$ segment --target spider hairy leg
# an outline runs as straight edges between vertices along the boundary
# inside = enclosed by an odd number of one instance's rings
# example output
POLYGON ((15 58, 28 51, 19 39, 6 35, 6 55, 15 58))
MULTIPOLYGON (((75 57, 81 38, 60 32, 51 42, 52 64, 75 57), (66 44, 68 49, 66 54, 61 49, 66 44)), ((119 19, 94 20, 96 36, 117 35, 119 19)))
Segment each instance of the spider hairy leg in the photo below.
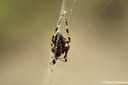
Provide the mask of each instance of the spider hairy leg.
POLYGON ((65 17, 66 27, 66 32, 68 36, 68 42, 67 40, 68 43, 71 42, 71 39, 69 35, 68 24, 67 19, 65 17))

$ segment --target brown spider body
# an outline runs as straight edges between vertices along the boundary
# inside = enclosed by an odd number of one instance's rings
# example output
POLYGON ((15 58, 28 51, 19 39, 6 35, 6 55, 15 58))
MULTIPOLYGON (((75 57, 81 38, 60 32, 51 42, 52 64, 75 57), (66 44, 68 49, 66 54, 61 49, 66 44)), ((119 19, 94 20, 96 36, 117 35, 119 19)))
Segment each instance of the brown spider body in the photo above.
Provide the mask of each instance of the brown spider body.
MULTIPOLYGON (((54 64, 55 64, 57 59, 61 60, 62 61, 60 58, 62 53, 63 55, 64 53, 64 58, 63 56, 64 62, 67 62, 67 55, 70 45, 69 47, 69 43, 71 40, 69 36, 68 24, 66 19, 65 18, 66 26, 66 31, 68 35, 68 40, 65 38, 64 38, 62 34, 58 32, 58 27, 56 27, 55 32, 55 33, 52 37, 52 41, 51 48, 52 46, 51 50, 54 55, 54 58, 52 62, 54 66, 54 64)), ((60 25, 60 24, 62 20, 63 19, 61 19, 58 25, 60 25)))

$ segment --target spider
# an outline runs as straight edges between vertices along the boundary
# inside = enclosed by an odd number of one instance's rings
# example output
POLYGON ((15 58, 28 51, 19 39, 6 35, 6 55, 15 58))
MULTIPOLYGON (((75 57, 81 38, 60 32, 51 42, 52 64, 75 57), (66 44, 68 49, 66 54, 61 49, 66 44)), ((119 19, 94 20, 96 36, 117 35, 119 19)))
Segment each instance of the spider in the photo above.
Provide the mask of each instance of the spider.
POLYGON ((61 23, 63 19, 64 18, 60 19, 60 20, 55 30, 55 32, 53 36, 52 35, 52 39, 51 42, 52 40, 51 46, 51 50, 54 55, 55 56, 51 58, 53 58, 52 62, 53 66, 56 62, 58 58, 60 61, 67 62, 67 54, 70 47, 69 44, 71 40, 70 35, 69 37, 68 23, 66 17, 64 20, 66 24, 66 32, 68 36, 68 39, 65 38, 58 30, 61 23), (64 55, 64 57, 62 58, 60 58, 63 53, 64 55))

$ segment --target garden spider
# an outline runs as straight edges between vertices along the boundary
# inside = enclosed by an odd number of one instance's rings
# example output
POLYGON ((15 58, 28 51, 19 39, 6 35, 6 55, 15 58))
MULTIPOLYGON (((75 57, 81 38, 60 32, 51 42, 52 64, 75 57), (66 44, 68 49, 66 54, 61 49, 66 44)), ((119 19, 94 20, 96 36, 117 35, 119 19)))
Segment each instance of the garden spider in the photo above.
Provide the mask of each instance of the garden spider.
POLYGON ((54 35, 53 34, 52 38, 51 42, 52 40, 51 46, 51 50, 54 55, 55 56, 51 58, 53 58, 52 62, 53 66, 56 62, 58 58, 60 61, 67 62, 67 54, 70 47, 69 44, 71 40, 70 36, 69 35, 68 24, 67 19, 62 17, 57 25, 57 27, 56 27, 54 35), (58 31, 60 24, 61 26, 62 21, 63 19, 66 24, 66 32, 68 36, 68 39, 64 38, 62 34, 58 31), (62 53, 63 55, 64 53, 64 57, 62 58, 60 58, 62 53))

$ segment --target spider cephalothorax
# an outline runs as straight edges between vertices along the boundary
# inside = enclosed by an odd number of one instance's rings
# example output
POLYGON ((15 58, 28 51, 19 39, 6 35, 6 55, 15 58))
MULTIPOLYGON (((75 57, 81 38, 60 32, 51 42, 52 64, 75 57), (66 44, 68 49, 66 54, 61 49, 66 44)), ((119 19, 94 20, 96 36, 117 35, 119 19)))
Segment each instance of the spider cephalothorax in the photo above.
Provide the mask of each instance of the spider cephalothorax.
MULTIPOLYGON (((53 55, 54 53, 53 62, 52 60, 53 66, 55 64, 57 59, 61 60, 62 61, 67 62, 67 54, 70 46, 69 45, 70 40, 71 42, 71 38, 69 36, 68 24, 66 18, 65 20, 66 26, 66 30, 68 37, 68 39, 64 38, 62 34, 59 32, 58 31, 58 27, 56 27, 55 32, 55 33, 52 37, 52 41, 51 48, 53 55), (62 53, 63 55, 64 53, 64 57, 62 58, 60 58, 62 53)), ((59 26, 63 19, 61 19, 58 24, 57 26, 59 26)))

